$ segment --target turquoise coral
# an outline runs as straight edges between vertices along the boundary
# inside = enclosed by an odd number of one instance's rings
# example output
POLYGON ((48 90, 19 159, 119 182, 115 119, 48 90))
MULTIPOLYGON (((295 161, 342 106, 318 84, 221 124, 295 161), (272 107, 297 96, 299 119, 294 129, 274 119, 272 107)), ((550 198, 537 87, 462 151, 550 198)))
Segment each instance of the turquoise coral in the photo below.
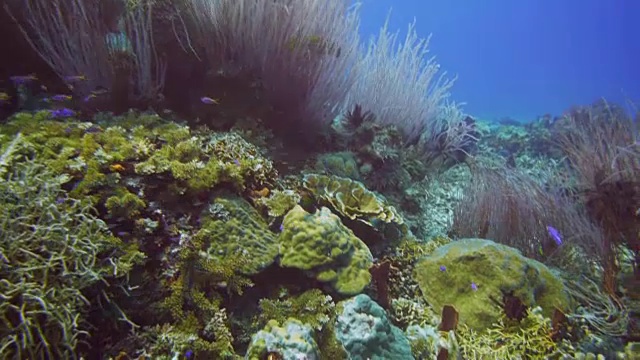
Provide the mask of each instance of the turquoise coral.
POLYGON ((273 320, 269 321, 263 330, 260 331, 253 336, 245 359, 250 360, 260 360, 266 358, 269 353, 275 353, 280 355, 284 359, 296 359, 317 360, 319 356, 319 350, 313 335, 313 329, 309 326, 296 319, 291 318, 281 325, 277 321, 273 320))
POLYGON ((362 294, 340 303, 342 311, 336 319, 335 332, 337 338, 348 354, 350 359, 369 359, 373 360, 402 359, 410 360, 414 359, 409 341, 402 330, 390 323, 384 309, 366 295, 362 294))
POLYGON ((281 259, 280 264, 285 267, 292 267, 307 271, 320 281, 331 283, 335 290, 342 294, 350 295, 359 293, 370 283, 371 276, 368 270, 373 260, 371 253, 365 244, 353 234, 353 232, 342 224, 339 217, 334 214, 327 208, 323 208, 313 214, 308 213, 301 207, 297 205, 284 217, 283 230, 279 238, 281 259))

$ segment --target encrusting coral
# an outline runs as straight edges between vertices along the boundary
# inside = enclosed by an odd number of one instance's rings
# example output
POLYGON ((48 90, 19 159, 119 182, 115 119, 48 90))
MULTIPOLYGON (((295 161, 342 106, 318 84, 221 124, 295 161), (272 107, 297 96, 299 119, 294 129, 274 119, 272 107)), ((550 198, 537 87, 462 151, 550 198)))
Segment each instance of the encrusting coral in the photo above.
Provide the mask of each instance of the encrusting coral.
POLYGON ((223 218, 207 217, 203 219, 201 229, 194 235, 193 242, 201 245, 200 256, 205 257, 210 261, 219 262, 230 256, 242 256, 247 259, 239 269, 243 273, 247 275, 254 275, 273 263, 278 255, 278 245, 275 234, 271 232, 259 213, 244 200, 240 198, 233 199, 219 198, 214 201, 214 205, 220 205, 227 215, 223 218))

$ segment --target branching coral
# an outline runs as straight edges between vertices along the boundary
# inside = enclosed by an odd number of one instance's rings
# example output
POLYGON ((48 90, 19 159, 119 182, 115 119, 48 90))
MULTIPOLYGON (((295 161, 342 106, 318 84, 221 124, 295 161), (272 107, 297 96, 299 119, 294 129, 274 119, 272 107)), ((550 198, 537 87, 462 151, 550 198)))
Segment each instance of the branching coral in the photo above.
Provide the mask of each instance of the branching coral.
POLYGON ((540 308, 532 309, 522 323, 512 325, 505 320, 500 320, 492 327, 481 333, 476 332, 464 326, 461 327, 458 339, 461 355, 466 359, 541 359, 546 359, 556 351, 556 345, 551 337, 552 329, 550 320, 543 317, 540 308))
POLYGON ((335 309, 335 305, 330 295, 324 295, 319 289, 313 289, 291 298, 273 300, 271 299, 262 299, 259 304, 261 312, 258 317, 257 321, 262 327, 270 320, 275 320, 283 324, 288 318, 295 318, 310 326, 317 331, 321 331, 328 322, 334 315, 335 309))
POLYGON ((111 236, 105 223, 94 217, 94 210, 89 202, 69 199, 59 187, 69 179, 65 176, 56 176, 45 167, 32 162, 27 162, 14 165, 0 183, 0 258, 2 265, 0 272, 0 318, 0 354, 2 358, 74 358, 76 345, 88 335, 87 328, 82 319, 82 309, 89 304, 81 291, 108 276, 120 276, 131 268, 131 261, 135 261, 134 250, 122 258, 116 248, 121 245, 118 239, 111 236), (108 250, 112 255, 106 256, 108 250))

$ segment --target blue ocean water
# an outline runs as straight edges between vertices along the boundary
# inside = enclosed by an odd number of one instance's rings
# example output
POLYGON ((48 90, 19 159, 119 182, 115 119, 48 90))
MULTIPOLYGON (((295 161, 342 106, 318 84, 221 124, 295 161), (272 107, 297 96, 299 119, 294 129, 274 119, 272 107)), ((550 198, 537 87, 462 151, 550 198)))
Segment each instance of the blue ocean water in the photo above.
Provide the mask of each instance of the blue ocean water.
POLYGON ((486 119, 498 119, 507 117, 526 122, 546 113, 559 114, 572 105, 587 104, 602 97, 622 103, 640 101, 640 0, 565 0, 561 1, 547 0, 406 0, 401 2, 388 0, 363 0, 361 34, 366 38, 376 34, 391 8, 390 29, 406 31, 407 25, 415 19, 419 35, 425 37, 433 33, 430 48, 445 70, 459 77, 453 92, 454 100, 468 103, 465 110, 475 116, 486 119))

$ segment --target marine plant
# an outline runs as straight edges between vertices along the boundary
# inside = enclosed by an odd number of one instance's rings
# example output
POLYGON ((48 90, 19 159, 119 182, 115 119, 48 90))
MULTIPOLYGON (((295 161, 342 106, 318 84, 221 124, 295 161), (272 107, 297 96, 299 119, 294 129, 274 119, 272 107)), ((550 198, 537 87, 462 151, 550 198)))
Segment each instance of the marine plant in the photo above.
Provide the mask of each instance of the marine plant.
POLYGON ((616 278, 619 271, 620 252, 618 247, 622 245, 627 246, 635 255, 635 276, 640 279, 640 217, 635 215, 640 205, 640 160, 639 134, 636 120, 621 109, 602 101, 589 107, 575 109, 563 121, 562 126, 558 126, 557 133, 559 147, 567 157, 571 172, 577 182, 576 190, 580 201, 586 208, 589 216, 603 231, 605 241, 602 247, 602 261, 604 268, 604 287, 609 294, 615 295, 618 286, 616 278))
POLYGON ((505 168, 495 169, 475 165, 472 169, 473 178, 463 192, 462 199, 455 209, 451 231, 452 236, 462 238, 480 238, 489 239, 518 249, 527 257, 573 270, 565 256, 571 255, 571 249, 579 250, 593 260, 599 261, 603 239, 601 231, 571 199, 561 193, 548 190, 538 181, 531 176, 518 170, 505 168), (552 236, 556 233, 549 228, 557 230, 557 236, 552 236))
POLYGON ((270 125, 281 130, 300 127, 302 119, 307 126, 326 126, 346 96, 353 79, 347 76, 335 76, 335 74, 346 74, 353 65, 359 46, 359 39, 357 31, 358 16, 357 7, 352 7, 341 1, 323 1, 291 2, 287 3, 254 1, 214 2, 202 0, 191 0, 189 16, 194 21, 189 30, 191 37, 202 46, 204 58, 209 68, 230 67, 238 69, 236 77, 248 76, 259 77, 269 103, 281 113, 270 125), (334 53, 340 49, 339 57, 334 53))

